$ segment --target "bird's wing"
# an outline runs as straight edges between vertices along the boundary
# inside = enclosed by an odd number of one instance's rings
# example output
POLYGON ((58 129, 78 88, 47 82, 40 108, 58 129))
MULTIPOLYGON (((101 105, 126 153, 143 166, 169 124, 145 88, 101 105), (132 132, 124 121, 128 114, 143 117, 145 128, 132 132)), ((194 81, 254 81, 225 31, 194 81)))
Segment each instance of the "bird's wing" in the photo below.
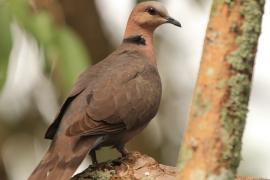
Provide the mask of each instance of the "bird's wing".
POLYGON ((148 91, 152 91, 151 86, 142 76, 144 72, 146 64, 139 60, 131 59, 127 57, 122 60, 119 60, 112 65, 102 76, 98 78, 98 81, 95 86, 90 88, 89 93, 86 98, 87 106, 84 113, 81 118, 68 128, 67 134, 71 136, 78 135, 93 135, 115 133, 132 128, 140 123, 140 116, 145 114, 148 106, 152 105, 148 102, 150 98, 146 98, 148 91))
POLYGON ((81 93, 84 91, 89 83, 89 80, 94 79, 98 75, 99 71, 101 68, 98 66, 94 66, 90 68, 92 69, 91 70, 89 69, 85 71, 81 74, 76 82, 73 87, 69 95, 64 102, 61 107, 53 122, 48 128, 45 134, 45 138, 48 139, 53 139, 57 131, 61 121, 66 111, 70 105, 73 100, 81 93))
POLYGON ((60 109, 56 117, 53 122, 48 128, 45 134, 45 138, 48 139, 53 139, 57 131, 61 121, 64 115, 70 104, 84 89, 80 90, 82 91, 79 91, 75 94, 70 96, 65 100, 60 109))

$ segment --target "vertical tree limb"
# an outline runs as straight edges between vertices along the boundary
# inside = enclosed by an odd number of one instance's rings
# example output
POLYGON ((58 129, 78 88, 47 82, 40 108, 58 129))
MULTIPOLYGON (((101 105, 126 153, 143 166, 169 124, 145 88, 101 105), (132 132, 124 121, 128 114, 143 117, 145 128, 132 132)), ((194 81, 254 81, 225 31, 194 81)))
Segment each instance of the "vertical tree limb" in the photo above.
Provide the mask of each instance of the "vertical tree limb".
POLYGON ((78 1, 70 0, 59 0, 59 2, 62 6, 66 22, 76 33, 78 33, 82 40, 85 44, 90 55, 92 64, 94 64, 100 61, 108 55, 112 51, 113 47, 109 40, 106 36, 104 30, 102 26, 101 19, 99 14, 94 0, 82 0, 78 1))
POLYGON ((247 115, 252 76, 257 44, 261 29, 261 21, 263 13, 264 1, 260 0, 214 0, 212 7, 210 19, 207 30, 204 46, 204 50, 197 82, 193 97, 193 100, 189 116, 189 124, 185 133, 181 148, 179 168, 180 168, 179 179, 234 179, 241 157, 240 153, 241 149, 241 140, 245 124, 246 115, 247 115))

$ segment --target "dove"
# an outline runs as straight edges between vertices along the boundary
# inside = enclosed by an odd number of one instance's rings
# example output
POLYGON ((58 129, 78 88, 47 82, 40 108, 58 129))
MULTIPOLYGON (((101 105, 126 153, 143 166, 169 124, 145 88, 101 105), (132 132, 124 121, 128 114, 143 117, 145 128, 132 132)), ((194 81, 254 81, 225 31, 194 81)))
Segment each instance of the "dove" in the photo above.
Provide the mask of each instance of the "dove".
POLYGON ((169 23, 181 28, 181 24, 176 20, 170 17, 166 9, 160 2, 152 1, 146 1, 135 6, 130 15, 127 24, 123 40, 118 48, 104 59, 95 65, 90 67, 79 76, 70 93, 62 105, 54 121, 49 127, 44 137, 52 140, 48 150, 39 164, 29 177, 29 180, 63 180, 70 179, 84 158, 89 154, 93 164, 97 164, 96 150, 105 147, 112 147, 117 149, 124 158, 129 153, 125 147, 126 143, 143 130, 156 114, 158 110, 162 93, 162 86, 157 66, 153 42, 153 31, 162 24, 169 23))

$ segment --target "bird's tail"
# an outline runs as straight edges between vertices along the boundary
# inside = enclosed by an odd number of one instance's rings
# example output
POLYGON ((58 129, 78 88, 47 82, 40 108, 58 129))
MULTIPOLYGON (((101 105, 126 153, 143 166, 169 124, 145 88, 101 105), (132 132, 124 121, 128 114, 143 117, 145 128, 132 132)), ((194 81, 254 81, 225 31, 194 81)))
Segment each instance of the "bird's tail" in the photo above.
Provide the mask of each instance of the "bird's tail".
POLYGON ((72 144, 69 140, 68 144, 62 143, 64 142, 59 143, 55 142, 52 143, 49 149, 39 164, 27 180, 69 180, 81 163, 88 152, 92 144, 93 140, 89 139, 87 139, 83 141, 73 141, 72 144))

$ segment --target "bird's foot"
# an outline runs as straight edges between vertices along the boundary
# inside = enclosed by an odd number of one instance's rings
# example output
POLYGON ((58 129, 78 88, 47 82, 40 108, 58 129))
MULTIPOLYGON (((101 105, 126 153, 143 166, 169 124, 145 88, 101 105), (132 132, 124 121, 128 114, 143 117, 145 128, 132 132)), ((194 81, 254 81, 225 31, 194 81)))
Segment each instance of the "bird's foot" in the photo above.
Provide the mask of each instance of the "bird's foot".
POLYGON ((127 149, 123 146, 117 146, 116 149, 121 153, 122 157, 128 158, 127 157, 129 153, 127 149))
POLYGON ((120 166, 122 162, 119 158, 117 159, 111 160, 110 163, 112 166, 120 166))
POLYGON ((89 154, 91 158, 92 162, 92 166, 94 167, 97 166, 98 163, 95 150, 90 150, 89 154))
POLYGON ((111 161, 110 163, 114 166, 120 166, 123 162, 124 161, 128 159, 128 156, 122 156, 124 157, 120 157, 116 159, 112 160, 111 161))
POLYGON ((123 156, 125 157, 120 157, 111 161, 111 165, 114 166, 122 166, 122 169, 124 167, 128 170, 125 172, 128 172, 129 168, 130 168, 128 162, 126 161, 128 158, 128 156, 123 156))

